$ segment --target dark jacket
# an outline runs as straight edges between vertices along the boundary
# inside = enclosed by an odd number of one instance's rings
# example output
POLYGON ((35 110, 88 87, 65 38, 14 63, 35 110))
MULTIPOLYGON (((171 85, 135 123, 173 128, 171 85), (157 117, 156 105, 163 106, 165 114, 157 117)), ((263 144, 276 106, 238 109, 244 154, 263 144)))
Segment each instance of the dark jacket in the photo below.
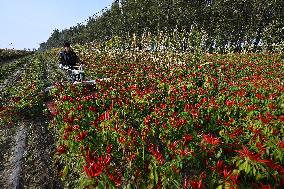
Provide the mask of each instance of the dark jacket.
POLYGON ((75 63, 79 63, 80 61, 78 57, 75 52, 71 51, 67 52, 68 51, 62 51, 61 53, 60 51, 59 58, 60 64, 62 64, 64 66, 70 66, 71 68, 77 64, 75 63))

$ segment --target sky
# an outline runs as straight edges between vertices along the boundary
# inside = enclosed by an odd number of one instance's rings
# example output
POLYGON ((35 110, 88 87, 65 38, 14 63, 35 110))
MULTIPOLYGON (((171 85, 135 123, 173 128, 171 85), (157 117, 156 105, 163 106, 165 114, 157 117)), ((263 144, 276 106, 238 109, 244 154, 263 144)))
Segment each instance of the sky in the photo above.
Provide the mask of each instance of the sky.
POLYGON ((84 21, 106 7, 110 8, 110 6, 113 0, 0 0, 0 48, 31 49, 37 49, 42 42, 46 42, 49 37, 52 33, 54 29, 62 30, 78 24, 79 23, 87 23, 84 21))

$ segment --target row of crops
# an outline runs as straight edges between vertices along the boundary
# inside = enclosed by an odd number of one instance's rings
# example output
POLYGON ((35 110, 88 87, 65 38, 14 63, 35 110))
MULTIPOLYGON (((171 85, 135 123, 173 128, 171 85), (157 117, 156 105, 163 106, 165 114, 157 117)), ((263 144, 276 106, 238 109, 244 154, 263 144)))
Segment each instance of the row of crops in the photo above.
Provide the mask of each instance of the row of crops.
POLYGON ((33 52, 31 51, 20 50, 10 49, 0 49, 0 64, 1 62, 1 61, 5 61, 18 58, 23 57, 27 55, 33 54, 33 52))
POLYGON ((1 92, 1 123, 13 124, 12 119, 18 118, 17 113, 22 110, 28 111, 34 105, 39 103, 39 91, 42 90, 43 84, 43 67, 37 56, 26 58, 20 59, 10 64, 4 65, 1 69, 1 74, 3 71, 3 79, 1 76, 1 81, 10 80, 1 92))
MULTIPOLYGON (((126 52, 98 51, 91 45, 82 47, 78 46, 74 49, 86 63, 86 71, 91 78, 109 78, 109 80, 98 80, 96 86, 68 86, 57 83, 56 88, 50 92, 55 102, 51 105, 53 118, 50 126, 57 136, 57 151, 55 159, 64 165, 60 172, 67 187, 72 188, 223 188, 279 188, 284 186, 284 169, 283 164, 284 142, 283 127, 284 117, 283 54, 250 54, 204 55, 197 62, 191 54, 181 54, 166 52, 126 52)), ((56 53, 50 53, 52 58, 56 57, 56 53)))
POLYGON ((58 181, 55 169, 52 169, 52 163, 50 155, 52 154, 55 148, 53 145, 53 138, 52 134, 48 132, 47 127, 49 119, 46 113, 44 103, 47 97, 43 90, 50 85, 55 79, 60 81, 64 77, 58 74, 58 67, 51 67, 46 61, 45 54, 38 54, 15 60, 3 65, 0 69, 5 75, 1 78, 0 101, 0 188, 44 188, 48 187, 55 188, 59 188, 60 184, 58 181))
POLYGON ((63 80, 64 76, 58 71, 58 67, 51 67, 48 62, 45 62, 46 58, 44 54, 37 54, 16 60, 8 64, 4 64, 0 69, 1 75, 1 84, 6 83, 2 86, 1 95, 1 101, 0 99, 1 111, 0 113, 1 117, 1 124, 12 124, 16 121, 23 118, 23 115, 29 116, 32 114, 40 113, 44 108, 44 101, 46 97, 44 90, 48 86, 52 85, 53 81, 59 80, 63 80))
POLYGON ((0 82, 2 85, 4 81, 10 76, 15 73, 16 70, 20 68, 20 67, 24 65, 24 61, 21 61, 17 60, 19 61, 14 61, 13 63, 1 65, 0 70, 0 82))
POLYGON ((45 108, 43 104, 46 99, 54 101, 47 103, 51 112, 50 129, 56 137, 57 150, 54 156, 54 161, 60 164, 59 171, 66 188, 238 188, 280 188, 284 186, 284 140, 283 129, 284 115, 283 54, 208 54, 197 57, 187 53, 129 51, 124 52, 112 51, 100 51, 91 45, 85 46, 75 46, 75 50, 85 63, 87 78, 109 78, 105 80, 97 80, 96 86, 83 86, 66 84, 62 75, 57 66, 58 48, 33 56, 15 84, 5 88, 1 93, 2 101, 0 114, 2 125, 12 123, 24 116, 36 115, 45 108), (41 91, 52 83, 55 87, 47 96, 41 91))

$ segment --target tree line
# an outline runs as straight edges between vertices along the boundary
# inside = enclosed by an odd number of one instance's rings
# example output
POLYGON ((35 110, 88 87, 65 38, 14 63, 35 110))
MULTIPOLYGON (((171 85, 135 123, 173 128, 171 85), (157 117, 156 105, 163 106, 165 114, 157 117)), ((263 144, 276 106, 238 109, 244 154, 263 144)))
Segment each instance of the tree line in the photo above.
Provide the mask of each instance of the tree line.
POLYGON ((239 51, 249 46, 255 50, 261 46, 265 46, 265 50, 272 50, 279 44, 283 45, 284 33, 284 0, 117 0, 112 3, 111 7, 105 10, 102 14, 89 17, 86 24, 78 23, 77 25, 61 31, 55 29, 47 41, 40 44, 40 49, 43 50, 55 47, 60 47, 64 41, 81 44, 93 41, 98 42, 103 42, 117 36, 124 42, 130 38, 135 34, 139 40, 143 34, 149 33, 153 36, 158 36, 162 32, 171 38, 175 32, 183 36, 182 39, 190 35, 194 32, 202 35, 202 47, 204 51, 213 51, 217 49, 222 52, 228 46, 232 47, 235 51, 239 51))

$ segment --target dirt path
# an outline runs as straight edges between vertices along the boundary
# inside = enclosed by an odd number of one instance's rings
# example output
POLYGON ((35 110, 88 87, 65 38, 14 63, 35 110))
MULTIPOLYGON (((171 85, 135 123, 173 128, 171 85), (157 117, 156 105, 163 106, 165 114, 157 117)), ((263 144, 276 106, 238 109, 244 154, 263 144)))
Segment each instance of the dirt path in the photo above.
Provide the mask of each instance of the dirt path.
POLYGON ((10 184, 13 182, 9 179, 11 179, 11 177, 9 177, 9 173, 13 172, 12 170, 13 152, 13 146, 15 146, 16 142, 15 143, 16 128, 14 127, 8 127, 4 128, 0 128, 0 188, 6 188, 9 186, 11 189, 10 184), (11 164, 10 162, 11 160, 11 164))
POLYGON ((26 146, 26 154, 24 158, 24 165, 21 170, 21 174, 19 175, 20 181, 20 188, 33 188, 40 189, 51 188, 58 189, 63 188, 59 178, 57 174, 57 170, 56 165, 54 165, 51 158, 55 151, 54 139, 53 138, 52 133, 49 132, 48 128, 48 124, 49 120, 38 117, 36 118, 28 124, 27 140, 26 141, 27 145, 26 146))
POLYGON ((39 189, 52 188, 57 189, 63 188, 57 173, 57 168, 53 163, 51 158, 55 150, 54 142, 52 134, 48 130, 48 120, 44 120, 40 118, 36 118, 33 120, 28 120, 13 127, 2 129, 1 134, 2 139, 0 147, 1 148, 0 181, 0 188, 14 188, 18 189, 25 188, 29 189, 32 188, 39 189))
POLYGON ((0 175, 2 179, 2 183, 5 187, 5 183, 8 188, 19 188, 19 177, 21 169, 23 157, 24 156, 26 141, 27 133, 27 129, 24 124, 20 124, 15 126, 15 129, 13 133, 11 133, 10 137, 7 138, 6 143, 8 143, 8 142, 15 145, 11 146, 9 146, 10 151, 7 151, 6 154, 10 156, 6 156, 6 160, 3 165, 6 167, 0 175))

